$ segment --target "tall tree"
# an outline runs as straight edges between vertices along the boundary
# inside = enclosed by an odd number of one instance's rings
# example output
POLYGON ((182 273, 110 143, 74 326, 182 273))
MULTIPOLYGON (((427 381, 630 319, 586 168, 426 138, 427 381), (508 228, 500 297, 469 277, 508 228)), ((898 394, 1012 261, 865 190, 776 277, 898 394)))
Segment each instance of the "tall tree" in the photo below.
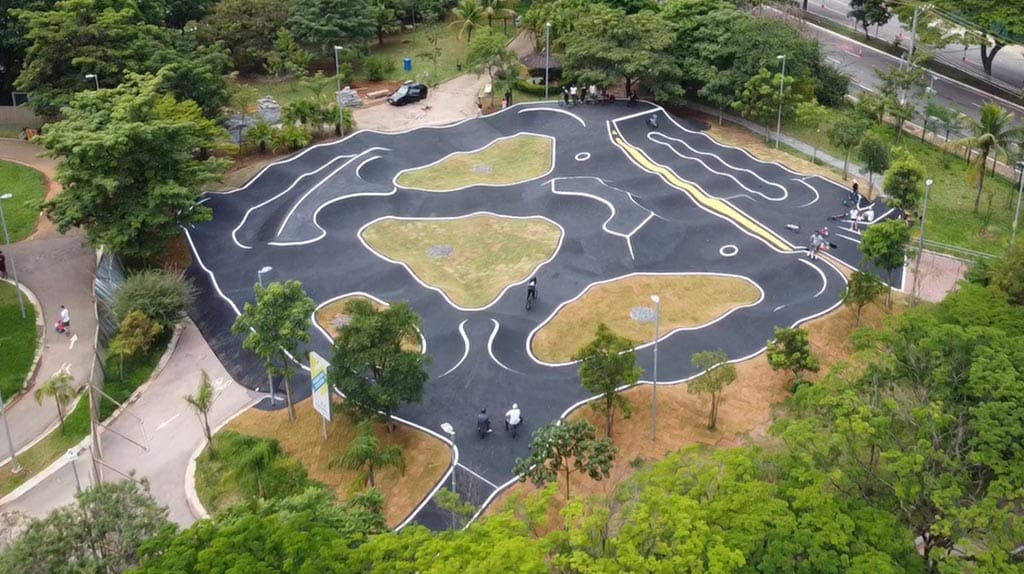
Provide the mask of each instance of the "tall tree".
POLYGON ((892 17, 887 0, 850 0, 850 5, 851 9, 847 14, 863 27, 865 32, 866 38, 870 40, 870 26, 880 26, 886 24, 892 17))
POLYGON ((807 331, 801 328, 789 328, 776 326, 774 330, 774 337, 767 342, 766 356, 770 365, 773 370, 789 370, 793 376, 792 381, 799 381, 803 372, 817 372, 820 367, 819 361, 814 355, 811 349, 807 331))
POLYGON ((294 3, 287 21, 287 27, 302 46, 314 54, 320 56, 333 55, 333 46, 340 45, 347 48, 362 46, 374 36, 375 28, 372 16, 370 0, 304 0, 294 3))
POLYGON ((631 415, 631 403, 619 392, 637 383, 643 372, 637 365, 633 342, 612 332, 605 324, 601 323, 598 327, 595 338, 573 356, 573 361, 580 361, 579 374, 582 386, 589 392, 600 395, 600 399, 592 404, 593 408, 604 414, 606 423, 606 437, 611 437, 615 410, 619 409, 627 420, 631 415))
POLYGON ((885 172, 883 180, 883 189, 887 197, 886 202, 888 206, 898 209, 906 216, 916 212, 921 201, 923 193, 924 172, 919 162, 911 155, 903 149, 897 148, 895 153, 896 159, 885 172))
POLYGON ((969 181, 976 184, 977 188, 974 204, 974 212, 978 213, 985 177, 988 157, 993 156, 993 170, 997 158, 1000 154, 1006 155, 1011 143, 1020 137, 1023 132, 1020 127, 1015 125, 1012 113, 991 102, 981 104, 979 120, 968 117, 964 117, 972 135, 960 142, 978 149, 978 153, 970 165, 967 175, 969 181))
POLYGON ((991 284, 1006 294, 1009 300, 1016 305, 1024 305, 1024 243, 1017 245, 1008 251, 1006 255, 990 271, 990 278, 991 284))
POLYGON ((517 459, 513 471, 522 483, 528 479, 538 486, 559 480, 559 474, 564 475, 566 499, 570 499, 570 477, 573 472, 584 473, 595 481, 608 477, 617 451, 609 438, 596 439, 596 428, 584 419, 574 421, 563 421, 559 424, 552 423, 544 426, 534 432, 530 445, 530 455, 525 459, 517 459))
POLYGON ((855 317, 855 324, 859 325, 863 308, 881 295, 887 289, 872 272, 858 270, 852 273, 841 296, 843 304, 854 309, 855 317))
POLYGON ((200 107, 205 117, 212 119, 219 117, 223 108, 227 106, 231 97, 229 77, 232 62, 228 52, 219 45, 200 47, 194 45, 194 34, 186 32, 192 39, 187 42, 187 46, 181 49, 183 56, 164 66, 157 73, 160 90, 172 95, 179 101, 191 100, 200 107))
POLYGON ((215 0, 161 0, 166 9, 165 23, 166 27, 181 30, 185 30, 189 22, 196 22, 202 19, 209 11, 215 3, 215 0))
MULTIPOLYGON (((815 100, 798 103, 795 110, 797 122, 803 127, 814 130, 816 136, 820 133, 822 124, 823 126, 832 114, 827 108, 818 104, 819 103, 815 100)), ((818 140, 815 136, 812 160, 816 163, 816 155, 818 147, 818 140)))
POLYGON ((467 38, 467 43, 471 42, 473 30, 478 26, 485 15, 485 11, 483 5, 477 0, 461 0, 452 10, 453 21, 449 25, 459 29, 458 36, 461 40, 464 34, 467 38))
POLYGON ((373 22, 376 35, 378 41, 378 45, 383 45, 385 35, 393 33, 400 29, 400 21, 395 10, 386 1, 379 0, 371 5, 370 16, 373 22))
POLYGON ((205 370, 201 370, 200 377, 200 381, 195 394, 186 395, 184 399, 189 406, 199 418, 211 458, 215 458, 216 454, 214 450, 212 432, 209 421, 209 416, 216 398, 213 387, 205 370))
POLYGON ((750 78, 739 93, 731 106, 744 116, 764 125, 766 129, 766 134, 771 132, 770 124, 776 117, 782 105, 783 117, 789 117, 793 111, 792 103, 800 101, 799 95, 794 93, 793 86, 795 79, 791 76, 783 76, 779 73, 772 73, 766 68, 762 68, 758 73, 750 78), (780 95, 780 85, 783 89, 780 95))
POLYGON ((103 245, 125 256, 143 258, 162 253, 167 241, 180 233, 180 226, 208 220, 211 211, 196 203, 201 185, 218 178, 227 163, 220 158, 200 159, 194 152, 215 147, 226 135, 223 129, 203 117, 200 109, 192 102, 179 102, 159 91, 159 79, 151 77, 133 77, 116 88, 79 93, 64 111, 64 119, 49 126, 41 141, 51 156, 64 158, 57 170, 57 178, 65 191, 43 206, 51 220, 64 232, 73 227, 84 227, 93 246, 103 245))
POLYGON ((1020 43, 1024 35, 1024 15, 1017 4, 1000 0, 936 0, 935 5, 956 16, 955 20, 960 27, 965 27, 975 31, 980 47, 982 64, 986 74, 991 74, 993 61, 1002 48, 1009 44, 1020 43))
POLYGON ((487 29, 477 35, 470 43, 466 56, 467 65, 480 73, 487 73, 492 86, 491 99, 492 105, 497 87, 494 80, 499 77, 514 78, 518 63, 515 53, 507 48, 505 38, 489 29, 487 29))
POLYGON ((254 286, 255 302, 245 304, 243 311, 232 325, 232 334, 245 336, 243 348, 258 355, 263 362, 269 377, 283 376, 290 419, 293 423, 296 418, 290 387, 290 379, 296 368, 295 358, 300 356, 300 345, 308 343, 310 339, 311 318, 316 306, 305 292, 301 282, 292 280, 285 283, 274 282, 265 287, 258 285, 254 286))
POLYGON ((725 387, 733 383, 737 377, 737 372, 735 366, 729 363, 727 355, 721 351, 706 351, 693 354, 691 358, 691 363, 700 373, 696 378, 691 380, 687 385, 687 393, 709 394, 711 401, 707 428, 712 431, 716 428, 721 398, 725 387))
MULTIPOLYGON (((272 52, 277 30, 284 27, 289 16, 291 2, 274 0, 221 0, 214 5, 212 9, 201 22, 197 31, 197 36, 200 42, 206 45, 212 45, 220 41, 228 50, 234 65, 234 69, 243 74, 260 74, 264 69, 268 55, 272 52)), ((305 3, 298 1, 297 6, 305 3)))
POLYGON ((867 197, 869 201, 872 199, 873 185, 873 175, 884 172, 889 167, 890 161, 890 148, 888 143, 881 134, 874 132, 869 132, 861 139, 858 149, 858 156, 868 173, 869 188, 867 197))
POLYGON ((379 311, 368 300, 355 299, 345 304, 345 312, 350 318, 350 322, 339 330, 336 338, 328 381, 345 395, 344 408, 361 417, 372 417, 381 413, 391 429, 391 414, 402 402, 418 402, 422 399, 424 387, 429 377, 424 368, 430 357, 402 348, 403 341, 417 338, 420 319, 407 303, 397 303, 379 311))
POLYGON ((370 489, 376 488, 376 470, 391 467, 398 469, 403 475, 405 471, 405 462, 401 447, 394 445, 381 448, 372 428, 370 420, 362 420, 357 427, 357 435, 349 444, 344 453, 332 455, 328 464, 329 468, 339 467, 359 471, 361 475, 357 482, 364 483, 370 489))
POLYGON ((18 10, 27 10, 37 12, 51 10, 56 0, 8 0, 4 5, 4 9, 0 11, 0 93, 8 93, 14 91, 14 83, 22 69, 27 50, 31 45, 24 22, 17 17, 18 10))
POLYGON ((906 258, 906 248, 911 236, 911 231, 904 221, 896 220, 887 220, 870 226, 863 233, 859 249, 868 261, 887 272, 887 278, 888 288, 886 302, 887 307, 891 308, 892 302, 892 273, 903 266, 906 258))
POLYGON ((856 116, 848 114, 845 114, 840 116, 827 133, 828 138, 831 143, 844 151, 844 157, 843 178, 847 178, 849 157, 852 150, 856 148, 866 131, 868 126, 866 122, 856 116))
POLYGON ((33 396, 37 403, 41 405, 43 400, 47 397, 52 397, 55 402, 60 423, 61 432, 64 432, 67 407, 77 394, 77 390, 74 385, 74 378, 68 369, 62 368, 43 384, 37 387, 34 391, 33 396))

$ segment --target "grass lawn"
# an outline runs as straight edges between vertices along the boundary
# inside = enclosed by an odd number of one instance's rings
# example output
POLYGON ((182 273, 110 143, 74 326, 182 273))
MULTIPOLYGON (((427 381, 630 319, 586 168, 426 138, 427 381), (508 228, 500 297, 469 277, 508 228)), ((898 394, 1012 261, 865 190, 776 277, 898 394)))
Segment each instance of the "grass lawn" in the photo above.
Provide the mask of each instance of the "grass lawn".
MULTIPOLYGON (((376 310, 381 310, 387 306, 365 297, 357 295, 353 295, 338 299, 318 308, 315 313, 315 320, 320 327, 329 333, 332 338, 337 338, 337 329, 348 323, 348 316, 345 312, 345 305, 350 301, 356 299, 369 300, 376 310)), ((422 352, 421 341, 417 336, 403 341, 402 349, 417 352, 422 352)))
POLYGON ((10 242, 17 242, 27 237, 33 233, 46 192, 45 180, 42 174, 33 169, 9 162, 0 161, 0 180, 3 184, 2 193, 10 193, 14 196, 3 203, 4 215, 10 237, 10 242))
POLYGON ((492 215, 481 214, 452 220, 411 220, 383 219, 364 229, 361 236, 372 248, 386 257, 405 263, 422 282, 442 290, 457 305, 469 308, 483 307, 494 300, 507 285, 526 280, 538 265, 553 255, 559 243, 561 231, 556 225, 539 218, 516 219, 492 215), (452 251, 444 256, 431 256, 431 248, 442 249, 449 247, 452 251))
MULTIPOLYGON (((225 429, 253 436, 277 439, 284 454, 300 463, 311 480, 324 485, 335 494, 337 500, 346 500, 350 494, 363 488, 364 484, 353 484, 357 477, 357 472, 338 468, 328 468, 328 462, 333 454, 342 453, 356 433, 355 426, 344 416, 336 414, 328 427, 328 440, 323 440, 321 416, 313 410, 311 401, 307 400, 296 405, 298 421, 291 425, 285 409, 269 412, 250 409, 229 423, 225 429)), ((400 425, 390 435, 378 424, 374 426, 380 447, 396 445, 402 449, 406 467, 404 475, 393 469, 377 470, 377 487, 384 495, 384 516, 389 526, 395 526, 408 515, 444 474, 450 463, 450 451, 445 444, 419 431, 400 425)))
POLYGON ((654 339, 654 327, 652 323, 633 320, 631 310, 636 307, 649 307, 652 313, 654 305, 650 300, 650 293, 661 294, 661 331, 663 335, 677 328, 692 327, 709 322, 738 307, 755 303, 761 295, 751 282, 737 278, 714 276, 670 276, 638 275, 594 286, 587 290, 582 297, 562 307, 551 321, 539 330, 531 342, 532 351, 539 359, 550 362, 567 362, 580 349, 593 339, 599 324, 604 322, 615 332, 641 345, 654 339))
MULTIPOLYGON (((89 420, 88 399, 83 396, 76 406, 66 418, 64 430, 59 428, 22 454, 18 455, 18 460, 25 470, 17 475, 11 474, 8 465, 0 466, 0 497, 10 492, 61 456, 69 449, 81 441, 89 432, 89 420)), ((167 346, 170 339, 170 330, 156 341, 149 351, 125 360, 125 375, 123 379, 119 377, 117 369, 118 360, 116 356, 109 357, 106 363, 107 374, 104 392, 123 402, 143 383, 148 379, 167 346)), ((100 408, 100 420, 104 420, 111 415, 118 405, 103 397, 100 408)), ((30 396, 21 400, 33 400, 30 396)), ((75 381, 81 385, 85 381, 75 381)))
POLYGON ((551 170, 553 163, 553 139, 546 137, 521 134, 508 139, 496 140, 480 151, 458 152, 434 165, 401 172, 397 178, 397 184, 403 187, 427 191, 444 192, 475 185, 507 185, 540 177, 551 170))
POLYGON ((9 400, 14 394, 21 390, 37 349, 38 337, 35 321, 35 309, 27 297, 23 297, 25 307, 26 317, 22 320, 17 299, 17 292, 14 285, 0 281, 0 325, 4 326, 0 333, 0 392, 5 400, 9 400))

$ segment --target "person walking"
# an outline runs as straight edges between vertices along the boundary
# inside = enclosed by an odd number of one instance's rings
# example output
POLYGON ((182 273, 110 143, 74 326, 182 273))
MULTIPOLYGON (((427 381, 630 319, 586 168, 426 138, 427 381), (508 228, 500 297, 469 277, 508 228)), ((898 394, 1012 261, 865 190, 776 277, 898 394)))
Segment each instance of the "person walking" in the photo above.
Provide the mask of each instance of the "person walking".
POLYGON ((574 83, 570 87, 570 95, 572 102, 573 106, 577 105, 578 101, 578 94, 577 87, 574 83))
POLYGON ((857 208, 859 207, 860 194, 859 193, 859 184, 857 180, 853 180, 852 186, 850 195, 849 200, 854 203, 854 207, 857 208))
POLYGON ((810 238, 809 257, 812 260, 816 259, 818 251, 824 238, 816 231, 811 234, 810 238))
POLYGON ((59 316, 59 322, 60 328, 59 332, 65 334, 69 332, 70 322, 71 322, 69 310, 63 305, 61 305, 61 310, 59 316))
POLYGON ((476 425, 478 434, 482 438, 488 433, 492 432, 490 420, 487 414, 486 408, 482 408, 477 416, 477 420, 476 425))
POLYGON ((562 86, 562 93, 565 106, 568 107, 570 98, 569 89, 567 86, 562 86))
POLYGON ((510 429, 514 438, 518 437, 518 429, 522 421, 522 415, 517 403, 513 403, 512 408, 507 411, 505 415, 505 429, 507 433, 510 429))
POLYGON ((6 261, 6 257, 4 253, 0 250, 0 279, 7 279, 6 261))

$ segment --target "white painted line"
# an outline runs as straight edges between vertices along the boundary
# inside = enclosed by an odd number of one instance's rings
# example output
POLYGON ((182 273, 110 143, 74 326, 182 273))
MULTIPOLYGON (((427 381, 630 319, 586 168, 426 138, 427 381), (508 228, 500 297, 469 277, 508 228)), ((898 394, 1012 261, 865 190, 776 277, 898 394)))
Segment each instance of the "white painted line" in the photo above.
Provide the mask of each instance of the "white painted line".
POLYGON ((461 468, 477 478, 483 481, 494 488, 498 488, 498 485, 495 484, 487 479, 459 462, 458 467, 461 468))
POLYGON ((368 158, 361 162, 356 168, 355 173, 357 178, 363 179, 360 172, 363 167, 367 164, 383 156, 374 155, 368 158))
POLYGON ((487 351, 492 360, 503 369, 514 373, 521 374, 517 371, 506 366, 501 361, 497 359, 493 352, 493 342, 497 335, 500 328, 500 324, 497 320, 492 318, 491 322, 495 325, 488 339, 487 346, 487 351))
POLYGON ((181 415, 179 413, 166 420, 159 424, 156 428, 157 431, 161 430, 167 426, 181 415))
POLYGON ((840 237, 858 244, 861 242, 857 239, 840 233, 836 233, 836 236, 840 237))
POLYGON ((820 195, 817 189, 808 183, 806 182, 804 178, 795 178, 791 181, 797 182, 805 186, 811 190, 814 194, 814 199, 807 203, 797 206, 797 208, 801 208, 809 206, 815 203, 820 199, 820 195))
POLYGON ((545 111, 548 112, 553 112, 567 115, 573 118, 586 128, 586 122, 577 115, 569 111, 557 108, 547 107, 533 107, 531 108, 526 108, 518 111, 517 113, 520 114, 545 111))
POLYGON ((602 230, 611 235, 625 239, 631 258, 635 260, 635 257, 631 241, 631 237, 653 217, 654 213, 638 204, 630 193, 610 185, 602 179, 594 176, 576 176, 572 177, 560 177, 554 178, 550 181, 552 194, 560 195, 586 197, 599 202, 607 206, 611 213, 602 224, 602 230), (607 200, 599 196, 584 192, 568 191, 558 190, 556 187, 556 182, 564 179, 593 179, 598 181, 607 187, 625 194, 641 209, 650 213, 643 221, 627 234, 614 231, 608 228, 608 223, 612 221, 618 213, 613 204, 607 200))
POLYGON ((465 325, 469 320, 464 320, 458 324, 458 329, 464 344, 464 350, 461 357, 456 364, 439 376, 437 378, 439 379, 449 374, 457 369, 465 360, 469 354, 470 346, 470 342, 465 331, 465 325))
POLYGON ((822 286, 819 290, 812 298, 816 298, 822 294, 826 290, 828 283, 827 278, 824 272, 810 261, 801 257, 799 260, 800 262, 809 266, 813 269, 818 273, 822 280, 822 286))
POLYGON ((70 339, 68 348, 69 350, 73 350, 74 346, 78 339, 78 335, 77 334, 73 334, 70 339))

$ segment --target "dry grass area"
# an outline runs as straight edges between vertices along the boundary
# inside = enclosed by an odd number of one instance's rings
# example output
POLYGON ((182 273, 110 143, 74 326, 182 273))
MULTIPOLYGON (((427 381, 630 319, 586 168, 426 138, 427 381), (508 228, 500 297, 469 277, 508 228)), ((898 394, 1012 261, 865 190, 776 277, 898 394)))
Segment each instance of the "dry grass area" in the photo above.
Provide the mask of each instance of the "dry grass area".
MULTIPOLYGON (((269 412, 250 409, 232 421, 226 428, 245 434, 277 439, 284 453, 302 464, 310 478, 325 485, 334 492, 338 500, 347 499, 351 493, 362 489, 363 484, 354 484, 357 472, 327 467, 332 454, 343 452, 356 433, 355 426, 344 416, 336 415, 328 427, 328 439, 323 440, 321 416, 313 410, 311 401, 307 400, 296 405, 298 419, 295 424, 289 423, 286 409, 269 412)), ((395 526, 408 516, 443 476, 451 461, 450 450, 444 443, 421 432, 399 424, 393 433, 388 434, 382 425, 375 425, 375 432, 382 447, 396 445, 402 448, 407 470, 401 475, 397 470, 389 469, 377 472, 377 487, 384 495, 384 516, 389 526, 395 526)))
POLYGON ((600 323, 604 322, 615 332, 641 345, 654 340, 653 323, 637 321, 631 317, 631 310, 636 307, 655 307, 649 298, 653 292, 661 295, 661 332, 665 334, 679 328, 694 327, 711 321, 738 307, 756 303, 761 294, 751 281, 732 277, 705 275, 673 276, 639 275, 620 279, 591 287, 578 299, 562 307, 553 319, 538 332, 531 342, 532 351, 539 359, 550 362, 565 362, 592 339, 600 323))
MULTIPOLYGON (((345 306, 350 300, 361 299, 370 301, 376 310, 381 310, 387 306, 368 298, 358 295, 351 295, 333 301, 317 309, 315 313, 315 320, 320 327, 329 333, 332 339, 336 339, 338 329, 348 323, 348 316, 345 312, 345 306)), ((402 346, 403 350, 422 352, 422 345, 418 336, 403 341, 402 346)))
POLYGON ((458 152, 433 165, 404 172, 397 177, 397 184, 403 187, 429 191, 444 192, 474 185, 507 185, 540 177, 549 171, 553 164, 553 139, 546 137, 522 134, 511 138, 497 141, 482 150, 471 152, 458 152))
POLYGON ((541 218, 518 219, 481 214, 463 218, 446 220, 407 220, 385 219, 372 224, 363 231, 362 237, 371 247, 386 257, 405 263, 422 282, 440 289, 457 305, 468 308, 480 308, 493 301, 507 285, 526 280, 538 265, 553 255, 558 245, 561 232, 559 227, 541 218), (443 256, 432 256, 430 251, 450 247, 451 252, 443 256))
MULTIPOLYGON (((790 395, 788 391, 789 373, 772 371, 764 354, 737 364, 738 378, 724 393, 716 431, 710 431, 706 428, 710 401, 703 396, 689 394, 685 385, 659 386, 658 399, 657 437, 653 442, 650 438, 650 409, 651 387, 646 385, 629 390, 625 394, 633 404, 633 417, 627 420, 615 419, 612 438, 619 452, 610 478, 598 482, 573 474, 571 488, 573 497, 590 495, 603 496, 611 495, 618 484, 632 475, 636 470, 630 463, 636 459, 657 460, 686 446, 697 444, 719 447, 732 447, 754 442, 763 442, 778 405, 790 395)), ((853 351, 847 337, 855 328, 853 311, 842 307, 803 326, 809 331, 812 348, 821 361, 822 367, 818 377, 812 374, 808 379, 815 380, 837 362, 848 359, 853 351)), ((531 495, 538 490, 531 482, 515 485, 500 495, 489 508, 487 513, 497 512, 515 497, 531 495)), ((866 306, 860 325, 880 326, 887 314, 880 304, 866 306)), ((570 414, 569 419, 586 418, 599 429, 599 437, 604 435, 604 418, 585 405, 570 414)), ((564 505, 564 481, 553 499, 549 513, 553 525, 558 526, 558 513, 564 505)), ((902 301, 897 299, 894 308, 903 309, 902 301)))

